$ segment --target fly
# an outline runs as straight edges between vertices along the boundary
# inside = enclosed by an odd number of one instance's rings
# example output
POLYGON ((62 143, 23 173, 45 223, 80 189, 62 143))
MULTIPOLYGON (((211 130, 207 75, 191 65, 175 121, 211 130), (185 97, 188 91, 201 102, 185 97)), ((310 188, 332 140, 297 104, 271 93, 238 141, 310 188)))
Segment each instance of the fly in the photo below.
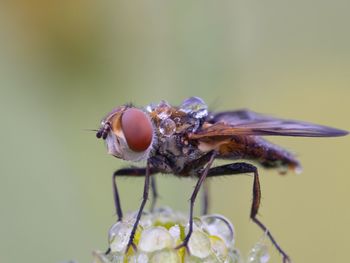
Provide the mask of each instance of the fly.
MULTIPOLYGON (((128 168, 117 170, 113 175, 113 188, 115 207, 119 222, 123 217, 116 181, 116 177, 123 176, 145 176, 143 198, 130 237, 126 251, 132 246, 136 251, 136 246, 133 241, 137 227, 149 195, 149 188, 152 188, 153 197, 151 205, 151 211, 154 207, 157 196, 154 175, 158 173, 171 174, 181 177, 189 177, 196 178, 197 182, 190 200, 189 230, 184 240, 177 248, 186 247, 193 231, 193 208, 198 193, 206 178, 227 175, 236 175, 250 173, 254 175, 253 184, 253 199, 250 213, 250 217, 266 234, 283 258, 283 262, 290 262, 289 257, 272 235, 270 231, 257 217, 261 198, 261 194, 258 169, 253 163, 258 164, 265 168, 277 169, 283 173, 289 170, 296 172, 302 171, 300 164, 293 154, 284 149, 265 140, 263 136, 329 137, 343 136, 349 133, 343 130, 305 122, 281 119, 260 114, 247 110, 242 110, 219 112, 209 112, 207 106, 202 99, 195 97, 187 98, 179 107, 172 106, 163 101, 156 105, 151 104, 144 108, 138 108, 131 105, 126 105, 115 108, 102 120, 100 128, 97 132, 96 136, 103 139, 107 145, 108 153, 118 158, 134 162, 146 161, 146 168, 128 168), (250 162, 234 162, 224 165, 213 167, 214 159, 224 159, 232 161, 242 159, 250 162)), ((204 186, 204 206, 202 211, 205 215, 208 210, 208 194, 204 186)))

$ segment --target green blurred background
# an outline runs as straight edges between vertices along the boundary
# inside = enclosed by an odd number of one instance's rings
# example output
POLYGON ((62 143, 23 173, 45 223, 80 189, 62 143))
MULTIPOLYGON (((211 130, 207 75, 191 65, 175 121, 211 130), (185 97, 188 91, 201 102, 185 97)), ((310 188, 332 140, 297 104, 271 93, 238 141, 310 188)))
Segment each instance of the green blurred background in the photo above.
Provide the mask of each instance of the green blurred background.
MULTIPOLYGON (((97 128, 102 117, 115 106, 129 101, 141 106, 164 99, 176 105, 189 96, 201 96, 215 111, 245 107, 277 116, 316 122, 349 130, 350 68, 350 31, 349 0, 323 1, 300 0, 294 1, 261 0, 243 1, 95 1, 78 0, 46 1, 42 0, 18 1, 0 4, 0 106, 1 128, 0 169, 1 173, 0 194, 0 262, 62 262, 69 259, 90 263, 92 250, 107 248, 107 231, 115 220, 111 186, 111 174, 117 168, 129 165, 108 155, 102 142, 95 139, 95 134, 84 130, 97 128)), ((270 138, 292 150, 299 156, 305 171, 300 177, 292 174, 281 178, 276 172, 260 170, 263 197, 260 218, 266 223, 295 262, 345 262, 349 260, 350 228, 349 190, 350 180, 348 164, 350 143, 348 138, 315 139, 309 138, 270 138)), ((226 215, 234 222, 237 232, 237 244, 244 255, 263 233, 249 220, 252 180, 249 176, 221 178, 212 182, 212 211, 226 215)), ((166 176, 158 176, 161 203, 188 212, 188 198, 195 182, 166 176)), ((124 179, 119 181, 124 210, 135 210, 139 207, 143 179, 124 179)), ((280 262, 280 258, 271 246, 272 262, 280 262)))

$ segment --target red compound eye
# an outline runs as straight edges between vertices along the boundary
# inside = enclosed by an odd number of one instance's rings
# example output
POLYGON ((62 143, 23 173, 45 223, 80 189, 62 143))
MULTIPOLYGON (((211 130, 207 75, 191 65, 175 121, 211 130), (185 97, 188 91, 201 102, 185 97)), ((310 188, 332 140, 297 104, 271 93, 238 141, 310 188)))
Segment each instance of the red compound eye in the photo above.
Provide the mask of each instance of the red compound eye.
POLYGON ((151 122, 144 112, 138 109, 134 108, 130 108, 125 111, 122 116, 121 122, 122 130, 126 139, 128 145, 130 149, 136 152, 141 152, 146 150, 150 145, 152 140, 153 132, 153 128, 151 122))

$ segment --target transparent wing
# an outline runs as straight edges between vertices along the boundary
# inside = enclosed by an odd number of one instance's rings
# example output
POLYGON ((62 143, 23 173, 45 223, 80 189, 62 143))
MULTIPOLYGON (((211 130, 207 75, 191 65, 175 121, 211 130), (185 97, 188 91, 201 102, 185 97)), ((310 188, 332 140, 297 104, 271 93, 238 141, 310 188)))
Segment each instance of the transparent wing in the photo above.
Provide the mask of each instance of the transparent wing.
POLYGON ((349 133, 346 131, 326 126, 314 124, 306 122, 291 120, 280 119, 260 114, 247 110, 239 110, 237 111, 214 113, 209 123, 196 133, 190 134, 190 138, 196 139, 205 137, 222 136, 247 135, 265 136, 269 135, 282 136, 319 137, 329 137, 342 136, 349 133))

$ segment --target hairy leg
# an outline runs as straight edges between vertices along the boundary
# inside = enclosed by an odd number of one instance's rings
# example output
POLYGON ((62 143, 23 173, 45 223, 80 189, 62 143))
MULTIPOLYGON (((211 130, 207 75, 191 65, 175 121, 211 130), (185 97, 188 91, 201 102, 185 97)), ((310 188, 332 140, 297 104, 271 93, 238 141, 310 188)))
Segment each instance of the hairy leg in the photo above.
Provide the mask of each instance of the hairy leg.
POLYGON ((116 213, 118 217, 118 221, 121 221, 123 217, 123 216, 120 199, 116 182, 116 177, 123 176, 144 176, 146 173, 146 168, 124 168, 118 170, 113 173, 112 181, 113 189, 113 194, 116 212, 116 213))
POLYGON ((127 247, 125 252, 126 254, 129 249, 131 245, 134 249, 135 250, 137 250, 136 246, 133 242, 134 237, 140 220, 144 207, 148 199, 149 190, 150 182, 151 171, 149 163, 147 163, 147 165, 145 173, 145 181, 144 185, 143 196, 141 204, 134 224, 131 232, 127 247))
POLYGON ((156 180, 155 175, 154 175, 152 176, 151 177, 151 182, 152 196, 150 208, 150 211, 153 212, 157 202, 157 200, 159 197, 157 189, 156 180))
POLYGON ((198 193, 202 184, 205 180, 207 176, 209 170, 215 158, 215 152, 213 152, 204 170, 200 176, 198 180, 194 190, 191 196, 190 201, 190 211, 189 226, 189 230, 183 242, 183 243, 176 247, 178 249, 182 247, 186 247, 186 249, 188 249, 187 245, 190 238, 192 234, 193 230, 193 214, 194 204, 198 193))
MULTIPOLYGON (((112 178, 113 192, 113 196, 115 205, 116 213, 118 217, 118 221, 121 221, 123 217, 123 213, 122 211, 120 199, 116 182, 116 177, 121 176, 144 176, 146 173, 146 168, 124 168, 118 170, 114 172, 112 178)), ((110 248, 108 248, 105 253, 106 255, 110 253, 110 248)))
MULTIPOLYGON (((146 168, 140 168, 134 167, 132 168, 126 168, 120 169, 114 172, 113 177, 113 193, 115 206, 116 210, 116 214, 118 215, 118 221, 121 221, 123 216, 121 206, 120 199, 117 187, 116 181, 116 177, 131 176, 129 177, 138 176, 145 176, 146 172, 146 168)), ((151 186, 153 194, 152 196, 151 205, 151 211, 152 211, 158 197, 158 193, 156 187, 154 175, 151 178, 151 186)), ((152 169, 150 169, 150 175, 153 175, 158 172, 156 170, 152 169)))
POLYGON ((208 214, 209 208, 210 208, 209 197, 209 183, 208 181, 204 181, 203 186, 202 203, 202 207, 201 214, 204 215, 208 214))
POLYGON ((261 197, 261 194, 259 178, 257 168, 253 165, 247 163, 241 162, 240 163, 236 163, 215 167, 210 169, 208 173, 207 177, 210 177, 226 175, 236 175, 246 173, 254 173, 253 192, 253 200, 250 214, 250 218, 265 232, 271 241, 278 251, 282 254, 284 263, 291 261, 289 257, 280 246, 270 232, 266 226, 256 217, 259 209, 261 197))

